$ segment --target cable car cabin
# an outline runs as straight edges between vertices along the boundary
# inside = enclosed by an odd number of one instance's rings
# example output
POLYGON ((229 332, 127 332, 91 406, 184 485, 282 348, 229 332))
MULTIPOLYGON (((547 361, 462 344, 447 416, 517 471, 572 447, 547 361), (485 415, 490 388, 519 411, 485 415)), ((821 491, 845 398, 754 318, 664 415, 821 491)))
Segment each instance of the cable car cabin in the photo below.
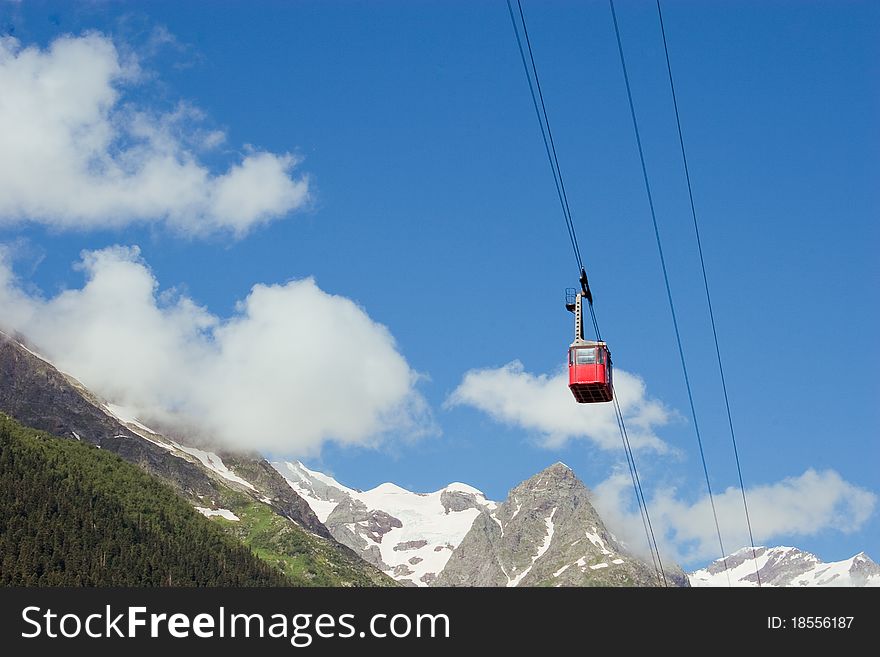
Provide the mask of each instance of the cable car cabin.
POLYGON ((612 370, 610 353, 605 342, 600 342, 577 340, 569 347, 569 387, 578 403, 586 403, 608 402, 613 399, 612 370))

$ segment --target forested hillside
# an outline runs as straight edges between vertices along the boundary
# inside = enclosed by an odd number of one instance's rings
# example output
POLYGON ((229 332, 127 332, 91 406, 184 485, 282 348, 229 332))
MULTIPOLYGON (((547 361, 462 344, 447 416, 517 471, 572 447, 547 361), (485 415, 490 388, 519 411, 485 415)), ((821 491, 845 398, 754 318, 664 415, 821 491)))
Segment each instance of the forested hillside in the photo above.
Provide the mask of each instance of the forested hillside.
POLYGON ((0 412, 0 585, 142 586, 274 586, 290 584, 289 580, 187 504, 168 486, 111 453, 86 443, 59 438, 23 427, 0 412))

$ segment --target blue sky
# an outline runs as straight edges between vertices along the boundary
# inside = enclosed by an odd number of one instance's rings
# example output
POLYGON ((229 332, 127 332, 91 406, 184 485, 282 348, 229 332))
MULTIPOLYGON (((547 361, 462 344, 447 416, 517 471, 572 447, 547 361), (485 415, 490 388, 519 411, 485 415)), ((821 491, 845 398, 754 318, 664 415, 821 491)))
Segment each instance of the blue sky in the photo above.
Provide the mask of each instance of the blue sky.
MULTIPOLYGON (((562 296, 577 276, 505 4, 501 2, 334 2, 250 3, 0 3, 0 29, 25 48, 97 31, 113 43, 121 59, 139 63, 135 81, 119 81, 119 105, 161 115, 186 103, 202 113, 186 119, 186 129, 226 133, 221 147, 197 151, 204 168, 217 174, 254 152, 294 155, 291 179, 308 181, 309 199, 240 234, 184 229, 148 212, 136 222, 64 222, 26 210, 6 210, 0 229, 21 288, 42 299, 84 284, 79 252, 134 244, 162 290, 174 288, 219 318, 230 318, 255 284, 271 285, 312 276, 322 291, 356 301, 373 321, 386 325, 411 370, 422 375, 415 387, 433 430, 420 438, 398 427, 363 446, 326 441, 304 461, 354 487, 369 488, 388 479, 414 490, 434 490, 456 479, 478 487, 494 499, 557 459, 569 464, 588 485, 601 488, 622 461, 622 454, 587 437, 547 442, 542 431, 495 410, 491 390, 456 405, 446 403, 470 370, 496 370, 518 359, 524 373, 551 376, 562 366, 573 329, 562 296)), ((880 9, 874 2, 669 2, 664 14, 746 488, 771 486, 809 471, 835 472, 843 506, 797 525, 780 522, 764 543, 798 545, 829 561, 864 551, 880 558, 880 519, 867 495, 880 493, 878 434, 878 224, 880 9)), ((524 6, 598 316, 618 368, 642 377, 648 398, 662 402, 667 418, 650 429, 668 448, 665 454, 647 448, 636 453, 648 496, 680 516, 705 490, 641 175, 607 2, 526 2, 524 6)), ((618 15, 713 487, 718 491, 738 485, 721 395, 654 4, 620 1, 618 15)), ((360 391, 340 374, 337 413, 360 391)), ((358 350, 356 333, 339 348, 358 350)), ((273 444, 272 456, 286 457, 283 445, 273 444)))

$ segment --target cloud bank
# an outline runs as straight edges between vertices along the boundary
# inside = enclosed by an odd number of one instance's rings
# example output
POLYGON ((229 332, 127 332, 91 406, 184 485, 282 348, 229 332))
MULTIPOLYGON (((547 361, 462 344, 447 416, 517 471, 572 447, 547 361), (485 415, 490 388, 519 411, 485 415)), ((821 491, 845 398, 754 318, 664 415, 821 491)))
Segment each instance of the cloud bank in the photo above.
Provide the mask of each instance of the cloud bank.
MULTIPOLYGON (((559 448, 572 439, 586 439, 602 449, 620 450, 621 440, 613 404, 575 404, 568 387, 567 371, 563 370, 553 375, 527 373, 520 361, 514 361, 502 367, 468 371, 446 402, 447 407, 470 406, 484 412, 497 421, 536 433, 544 447, 559 448)), ((648 397, 644 381, 638 376, 616 368, 614 374, 614 389, 623 414, 632 448, 667 452, 669 446, 655 434, 655 428, 668 424, 675 415, 659 401, 648 397)))
POLYGON ((417 436, 434 430, 428 406, 415 387, 418 377, 398 351, 392 334, 351 300, 323 292, 311 278, 275 285, 255 285, 230 318, 221 319, 173 290, 159 291, 159 284, 135 247, 115 247, 83 253, 79 266, 85 274, 85 285, 45 300, 22 290, 0 250, 0 329, 23 332, 55 364, 113 403, 134 409, 140 419, 221 441, 230 446, 298 456, 316 454, 325 440, 343 444, 376 445, 385 435, 417 436))
POLYGON ((252 149, 223 172, 213 172, 198 156, 224 141, 223 132, 199 130, 200 112, 184 104, 171 113, 157 113, 126 98, 123 93, 141 77, 137 61, 124 61, 110 39, 96 32, 82 36, 61 36, 44 49, 23 46, 13 37, 0 37, 0 226, 31 221, 57 228, 83 230, 120 227, 133 223, 162 223, 186 235, 202 235, 219 232, 241 237, 253 228, 302 207, 308 200, 308 180, 290 175, 298 160, 294 156, 252 149))
MULTIPOLYGON (((755 486, 746 490, 750 517, 756 544, 768 544, 781 537, 813 536, 828 530, 850 533, 859 530, 871 516, 877 504, 877 495, 846 481, 834 470, 817 471, 809 468, 801 475, 787 478, 775 483, 755 486)), ((648 500, 648 509, 661 552, 684 564, 721 557, 714 521, 707 495, 693 501, 686 501, 673 489, 662 489, 648 500)), ((602 517, 633 549, 647 551, 644 530, 638 510, 633 508, 633 495, 629 474, 619 473, 612 476, 595 488, 595 503, 602 517)), ((722 536, 727 554, 750 544, 743 508, 741 489, 732 487, 714 496, 722 536)))

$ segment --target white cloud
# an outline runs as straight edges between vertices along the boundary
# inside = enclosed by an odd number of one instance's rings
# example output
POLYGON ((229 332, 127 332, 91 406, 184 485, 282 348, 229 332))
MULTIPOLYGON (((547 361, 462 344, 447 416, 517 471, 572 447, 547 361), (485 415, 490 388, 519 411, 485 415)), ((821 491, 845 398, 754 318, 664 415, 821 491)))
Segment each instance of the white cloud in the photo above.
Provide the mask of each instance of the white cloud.
POLYGON ((308 180, 291 177, 291 171, 298 162, 294 156, 251 149, 224 172, 216 173, 199 160, 198 153, 224 142, 223 132, 199 130, 200 113, 185 104, 164 115, 129 100, 123 93, 139 79, 137 61, 124 61, 111 40, 97 32, 78 37, 68 36, 58 38, 45 49, 23 46, 11 36, 0 40, 0 225, 32 221, 64 229, 116 228, 133 223, 163 222, 174 230, 193 236, 220 231, 242 236, 252 228, 303 206, 308 201, 308 180))
MULTIPOLYGON (((810 468, 801 475, 787 478, 775 483, 755 486, 746 490, 750 518, 756 544, 767 544, 784 537, 812 536, 824 531, 832 530, 848 533, 859 530, 873 513, 878 498, 874 493, 845 481, 835 470, 818 471, 810 468)), ((707 494, 695 501, 684 500, 674 489, 662 489, 648 500, 649 513, 661 551, 679 562, 688 563, 721 557, 715 525, 707 494)), ((629 474, 615 474, 595 488, 595 503, 600 513, 609 525, 636 550, 647 549, 641 517, 633 507, 633 495, 629 474)), ((750 543, 743 507, 741 489, 732 487, 714 496, 721 534, 728 554, 750 543)))
MULTIPOLYGON (((451 394, 446 403, 447 407, 467 405, 481 410, 497 421, 538 433, 543 445, 549 448, 561 448, 569 439, 582 438, 589 439, 601 449, 621 449, 620 433, 612 404, 577 404, 568 388, 567 372, 563 370, 552 375, 527 373, 520 361, 514 361, 502 367, 471 370, 465 374, 461 383, 451 394)), ((646 448, 661 452, 667 451, 669 446, 654 433, 654 429, 669 422, 674 414, 660 402, 647 396, 645 383, 639 376, 615 368, 614 375, 614 389, 624 417, 632 449, 646 448)))
POLYGON ((418 377, 398 351, 393 336, 350 299, 323 292, 310 277, 280 285, 255 285, 230 318, 222 319, 170 289, 159 294, 158 283, 135 247, 115 247, 85 253, 79 266, 86 275, 85 285, 45 300, 24 292, 0 257, 0 323, 25 335, 62 370, 72 373, 88 387, 114 403, 135 409, 144 422, 157 422, 224 441, 229 445, 297 456, 316 454, 326 439, 345 444, 376 444, 386 435, 412 436, 435 431, 428 407, 414 386, 418 377))

